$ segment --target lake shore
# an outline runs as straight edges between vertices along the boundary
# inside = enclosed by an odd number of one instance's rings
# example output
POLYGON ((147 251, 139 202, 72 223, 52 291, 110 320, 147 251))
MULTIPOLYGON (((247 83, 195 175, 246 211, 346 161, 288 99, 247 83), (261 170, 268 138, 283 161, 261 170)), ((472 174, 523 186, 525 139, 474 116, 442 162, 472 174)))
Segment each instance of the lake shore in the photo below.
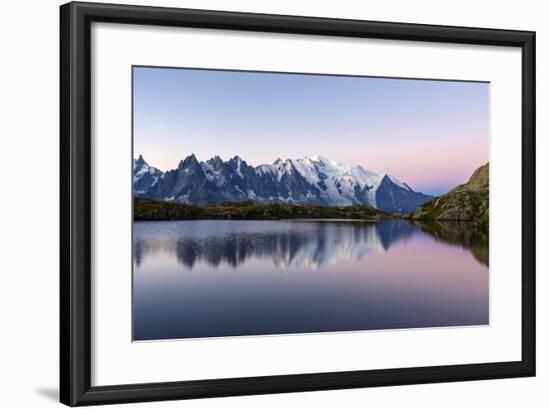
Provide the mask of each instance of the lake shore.
POLYGON ((215 205, 205 206, 195 206, 138 198, 134 198, 134 221, 193 220, 292 220, 296 219, 311 220, 349 220, 374 222, 387 220, 396 217, 366 205, 333 206, 283 204, 269 204, 261 205, 250 202, 223 202, 215 205))

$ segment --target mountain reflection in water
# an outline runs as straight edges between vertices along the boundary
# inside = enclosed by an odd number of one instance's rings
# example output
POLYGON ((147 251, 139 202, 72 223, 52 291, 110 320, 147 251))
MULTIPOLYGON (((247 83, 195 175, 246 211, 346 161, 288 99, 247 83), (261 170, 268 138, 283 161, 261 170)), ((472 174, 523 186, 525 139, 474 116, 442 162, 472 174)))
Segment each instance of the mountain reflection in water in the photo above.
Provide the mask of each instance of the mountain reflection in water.
POLYGON ((401 221, 390 221, 379 223, 370 223, 349 221, 204 221, 137 222, 134 226, 133 260, 137 268, 149 257, 158 253, 169 254, 176 258, 181 265, 190 270, 200 261, 214 267, 226 264, 235 268, 252 259, 270 259, 276 267, 292 266, 315 268, 336 263, 341 260, 360 260, 374 252, 385 252, 398 243, 406 242, 416 235, 426 235, 439 242, 468 249, 479 262, 488 267, 488 236, 478 231, 470 223, 449 222, 424 224, 401 221))
POLYGON ((138 222, 134 224, 133 271, 133 340, 147 340, 300 333, 474 325, 489 324, 489 279, 487 238, 466 224, 446 223, 423 225, 400 221, 389 221, 376 224, 350 221, 223 221, 202 220, 196 221, 138 222))

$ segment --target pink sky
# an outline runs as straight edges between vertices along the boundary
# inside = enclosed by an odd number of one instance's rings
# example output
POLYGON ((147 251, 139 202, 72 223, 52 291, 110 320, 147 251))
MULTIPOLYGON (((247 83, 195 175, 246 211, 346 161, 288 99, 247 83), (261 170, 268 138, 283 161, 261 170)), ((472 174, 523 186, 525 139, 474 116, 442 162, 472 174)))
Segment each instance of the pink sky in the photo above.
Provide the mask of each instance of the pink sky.
POLYGON ((389 174, 406 183, 415 190, 431 194, 441 194, 466 181, 477 168, 489 161, 490 117, 490 83, 473 82, 317 75, 134 67, 134 156, 142 154, 148 163, 163 170, 174 169, 180 160, 193 153, 203 162, 218 154, 224 159, 238 155, 252 165, 271 163, 278 158, 297 158, 320 155, 348 165, 361 165, 374 172, 389 174))

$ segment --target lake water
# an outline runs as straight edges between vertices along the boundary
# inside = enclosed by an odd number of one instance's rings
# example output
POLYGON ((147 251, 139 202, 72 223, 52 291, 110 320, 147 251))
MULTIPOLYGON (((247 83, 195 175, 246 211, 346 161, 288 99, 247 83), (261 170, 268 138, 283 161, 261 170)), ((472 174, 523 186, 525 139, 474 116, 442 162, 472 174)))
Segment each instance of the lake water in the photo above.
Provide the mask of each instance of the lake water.
POLYGON ((375 224, 345 221, 202 221, 134 222, 133 273, 133 340, 142 340, 366 330, 472 325, 489 324, 489 282, 487 238, 476 233, 469 225, 453 223, 418 225, 400 221, 389 221, 375 224))

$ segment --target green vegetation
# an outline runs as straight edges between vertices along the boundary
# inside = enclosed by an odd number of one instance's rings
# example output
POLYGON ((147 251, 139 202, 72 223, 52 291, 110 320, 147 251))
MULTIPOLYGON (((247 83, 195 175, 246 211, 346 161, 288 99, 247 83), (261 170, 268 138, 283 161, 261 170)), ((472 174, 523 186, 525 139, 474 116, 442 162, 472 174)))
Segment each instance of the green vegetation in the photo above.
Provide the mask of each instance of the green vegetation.
POLYGON ((276 204, 256 205, 252 201, 238 202, 223 202, 209 206, 196 206, 149 200, 148 199, 134 198, 134 220, 195 220, 199 219, 228 220, 269 220, 292 219, 357 219, 373 221, 388 219, 392 216, 366 205, 358 205, 335 207, 308 205, 276 204))
POLYGON ((418 209, 407 216, 407 218, 428 222, 435 221, 463 221, 472 222, 479 230, 488 230, 489 224, 489 164, 487 163, 475 171, 467 183, 458 186, 447 193, 424 204, 418 209))

